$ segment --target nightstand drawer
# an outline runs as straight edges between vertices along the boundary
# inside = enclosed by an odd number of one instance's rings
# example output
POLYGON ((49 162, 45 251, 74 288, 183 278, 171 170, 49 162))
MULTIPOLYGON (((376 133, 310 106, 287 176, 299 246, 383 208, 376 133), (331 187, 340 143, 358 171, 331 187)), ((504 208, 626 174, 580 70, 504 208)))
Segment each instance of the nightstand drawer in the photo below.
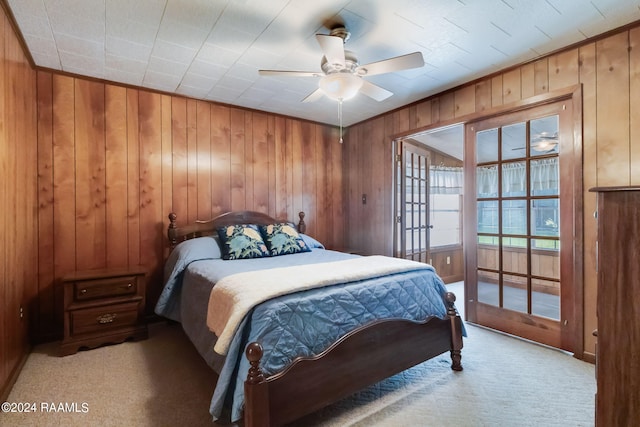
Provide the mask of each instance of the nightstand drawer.
POLYGON ((81 301, 100 298, 120 296, 136 294, 137 290, 137 276, 124 276, 126 277, 109 278, 90 280, 86 280, 74 283, 74 296, 76 300, 81 301))
POLYGON ((81 348, 92 348, 105 344, 113 344, 122 342, 128 339, 145 339, 148 335, 144 318, 146 295, 145 269, 141 266, 74 271, 61 278, 64 288, 64 335, 60 348, 60 355, 67 355, 75 353, 81 348))
POLYGON ((112 329, 135 325, 138 320, 138 314, 139 302, 130 302, 128 303, 85 309, 74 310, 70 312, 71 328, 71 335, 91 333, 108 329, 112 329))

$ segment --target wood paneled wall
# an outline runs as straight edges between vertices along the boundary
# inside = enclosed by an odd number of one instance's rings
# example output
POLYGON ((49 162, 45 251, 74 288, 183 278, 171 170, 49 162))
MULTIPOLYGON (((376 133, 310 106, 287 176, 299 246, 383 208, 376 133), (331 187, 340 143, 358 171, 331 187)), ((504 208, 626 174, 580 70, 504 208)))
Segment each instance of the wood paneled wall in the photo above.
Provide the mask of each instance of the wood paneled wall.
POLYGON ((148 313, 152 311, 162 286, 162 267, 167 248, 166 230, 169 212, 176 212, 179 224, 209 218, 230 210, 257 210, 279 218, 297 221, 299 210, 306 213, 307 232, 328 245, 341 246, 344 233, 342 182, 342 148, 335 128, 269 114, 66 76, 45 71, 37 71, 38 128, 38 218, 41 225, 38 237, 40 257, 38 277, 40 302, 37 335, 40 339, 54 339, 61 335, 62 289, 57 281, 61 276, 74 270, 143 264, 148 270, 148 313))
POLYGON ((37 213, 36 126, 35 74, 22 49, 3 7, 0 7, 0 206, 2 210, 0 217, 0 401, 4 401, 29 351, 28 323, 36 313, 37 303, 37 213))
POLYGON ((595 341, 591 333, 596 327, 595 225, 593 215, 595 208, 595 195, 587 192, 590 187, 640 184, 640 56, 640 27, 635 27, 577 47, 571 48, 441 94, 373 119, 351 126, 345 138, 346 151, 345 166, 350 173, 345 173, 348 245, 371 253, 391 255, 392 251, 392 178, 391 141, 395 136, 432 125, 451 124, 466 116, 481 114, 484 110, 517 102, 540 94, 581 84, 583 91, 583 162, 584 216, 584 321, 585 350, 592 355, 595 350, 595 341), (368 204, 363 205, 359 202, 361 193, 369 194, 368 204))

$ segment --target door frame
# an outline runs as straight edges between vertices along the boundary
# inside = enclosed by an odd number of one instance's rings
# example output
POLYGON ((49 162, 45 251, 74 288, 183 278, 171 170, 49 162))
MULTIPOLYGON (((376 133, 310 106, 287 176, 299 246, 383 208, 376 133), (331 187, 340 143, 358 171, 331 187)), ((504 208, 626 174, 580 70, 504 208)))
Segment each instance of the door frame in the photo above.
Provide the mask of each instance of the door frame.
MULTIPOLYGON (((573 240, 574 256, 573 276, 574 280, 574 305, 573 322, 575 326, 574 331, 574 357, 581 359, 585 358, 584 349, 584 279, 583 275, 584 253, 583 226, 584 221, 583 206, 583 171, 582 167, 583 149, 583 128, 582 124, 583 112, 583 96, 581 83, 572 86, 527 98, 522 100, 486 109, 475 113, 454 117, 408 131, 398 133, 392 136, 392 153, 394 161, 390 167, 395 168, 397 143, 402 140, 417 134, 452 125, 464 125, 470 122, 489 118, 507 113, 512 112, 562 100, 572 102, 573 118, 573 144, 574 168, 573 172, 574 192, 573 208, 574 218, 573 240)), ((465 276, 469 264, 466 260, 469 255, 466 242, 469 237, 469 228, 463 215, 463 247, 465 263, 465 276)), ((392 235, 396 238, 395 231, 397 227, 395 222, 396 200, 388 207, 394 223, 390 224, 393 230, 392 235)), ((392 174, 392 192, 398 184, 396 176, 392 174)), ((467 174, 465 174, 465 189, 470 185, 467 181, 467 174)))
POLYGON ((406 208, 407 201, 406 194, 406 184, 407 178, 406 174, 407 164, 406 147, 410 147, 414 153, 422 155, 425 160, 425 172, 426 176, 425 183, 424 204, 426 207, 426 215, 425 224, 419 229, 424 230, 425 253, 420 252, 418 261, 423 262, 428 262, 430 255, 430 208, 429 193, 430 179, 429 170, 431 166, 430 162, 430 153, 425 147, 418 143, 405 139, 398 142, 396 149, 396 157, 394 174, 398 180, 397 186, 394 190, 395 209, 394 210, 395 225, 394 230, 394 253, 396 257, 412 259, 415 260, 415 255, 413 254, 408 258, 407 253, 406 231, 407 227, 406 208), (424 153, 417 153, 421 151, 424 153))
MULTIPOLYGON (((571 161, 572 167, 565 178, 565 183, 569 178, 574 186, 568 191, 563 193, 572 195, 570 212, 561 212, 562 216, 572 218, 573 225, 570 238, 572 242, 573 263, 570 269, 574 284, 573 295, 564 295, 560 297, 572 300, 573 312, 569 318, 560 318, 561 328, 567 327, 562 333, 560 346, 564 348, 571 348, 575 357, 582 358, 584 346, 584 313, 583 302, 584 294, 583 271, 583 201, 582 168, 582 96, 581 85, 568 90, 537 100, 525 100, 513 108, 502 108, 494 113, 485 115, 468 121, 465 125, 475 122, 482 121, 558 102, 571 103, 572 113, 571 119, 573 140, 573 148, 561 154, 561 159, 566 156, 572 156, 571 161)), ((465 260, 465 278, 473 277, 477 264, 477 254, 472 249, 475 245, 476 233, 474 218, 465 217, 464 238, 465 260)), ((465 280, 465 293, 467 300, 477 300, 477 291, 468 280, 465 280)), ((465 189, 474 188, 475 182, 471 173, 465 173, 465 189)), ((475 159, 465 155, 465 172, 475 167, 475 159)), ((465 131, 465 146, 475 143, 465 131)), ((473 304, 467 304, 467 313, 471 313, 471 318, 476 318, 471 311, 473 304)))

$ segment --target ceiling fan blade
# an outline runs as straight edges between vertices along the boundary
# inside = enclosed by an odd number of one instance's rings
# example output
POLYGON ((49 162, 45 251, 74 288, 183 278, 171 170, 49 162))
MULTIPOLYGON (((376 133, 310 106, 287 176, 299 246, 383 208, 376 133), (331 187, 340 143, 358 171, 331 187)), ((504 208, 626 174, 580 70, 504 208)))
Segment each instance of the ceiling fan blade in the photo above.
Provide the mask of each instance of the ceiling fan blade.
POLYGON ((417 68, 424 66, 424 60, 421 52, 415 52, 413 53, 388 59, 363 65, 356 68, 356 73, 360 75, 368 76, 404 70, 408 69, 417 68))
POLYGON ((278 70, 259 70, 259 75, 264 76, 280 76, 303 77, 319 77, 323 75, 323 73, 319 72, 292 71, 278 70))
POLYGON ((312 102, 316 101, 321 98, 324 94, 324 92, 319 88, 313 92, 303 99, 302 102, 312 102))
POLYGON ((393 93, 383 88, 365 80, 363 80, 363 84, 361 88, 360 87, 360 92, 372 98, 377 101, 382 101, 393 95, 393 93))
POLYGON ((316 34, 316 38, 320 46, 327 61, 331 65, 339 65, 339 68, 345 68, 345 63, 344 42, 341 37, 321 34, 316 34))

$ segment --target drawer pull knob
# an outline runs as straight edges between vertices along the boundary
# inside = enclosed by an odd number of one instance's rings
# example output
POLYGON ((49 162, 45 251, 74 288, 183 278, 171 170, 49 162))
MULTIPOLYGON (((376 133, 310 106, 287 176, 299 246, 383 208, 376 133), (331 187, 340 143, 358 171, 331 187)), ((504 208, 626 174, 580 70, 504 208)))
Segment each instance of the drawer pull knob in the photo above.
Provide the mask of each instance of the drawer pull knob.
POLYGON ((87 289, 81 289, 80 293, 82 294, 86 294, 87 293, 87 289))
POLYGON ((114 321, 117 316, 115 313, 107 313, 109 314, 104 314, 97 317, 96 319, 99 324, 106 324, 111 323, 114 321))
POLYGON ((129 288, 131 288, 133 286, 132 283, 130 283, 126 286, 129 288))

